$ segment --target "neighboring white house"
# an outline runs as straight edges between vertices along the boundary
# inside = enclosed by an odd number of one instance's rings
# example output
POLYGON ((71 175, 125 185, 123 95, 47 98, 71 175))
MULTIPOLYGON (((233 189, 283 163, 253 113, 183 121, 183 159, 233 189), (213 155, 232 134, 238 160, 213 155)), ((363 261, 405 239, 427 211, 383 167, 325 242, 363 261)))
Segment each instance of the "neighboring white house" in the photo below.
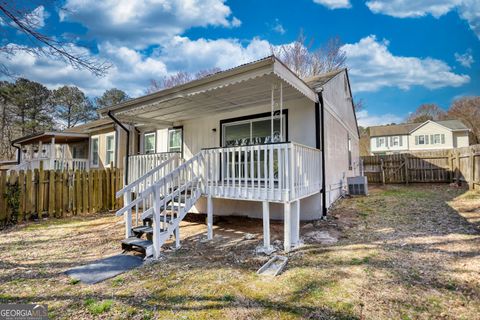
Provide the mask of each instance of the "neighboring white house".
POLYGON ((469 130, 461 121, 457 120, 433 121, 430 120, 423 123, 392 125, 370 127, 370 150, 372 154, 386 154, 403 153, 411 151, 431 150, 448 149, 469 146, 469 130))

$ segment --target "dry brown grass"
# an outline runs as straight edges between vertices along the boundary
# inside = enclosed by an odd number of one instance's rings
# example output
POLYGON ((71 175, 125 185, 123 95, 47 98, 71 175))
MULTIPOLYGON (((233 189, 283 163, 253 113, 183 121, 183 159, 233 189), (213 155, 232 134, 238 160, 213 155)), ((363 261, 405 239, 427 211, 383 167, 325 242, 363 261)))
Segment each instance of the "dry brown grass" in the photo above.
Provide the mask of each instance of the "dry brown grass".
MULTIPOLYGON (((108 215, 45 221, 4 231, 0 234, 0 302, 35 302, 48 304, 52 318, 79 319, 101 318, 164 319, 293 319, 478 319, 480 312, 480 194, 444 185, 414 185, 373 188, 370 196, 344 199, 334 208, 328 221, 303 225, 302 233, 325 229, 340 237, 339 242, 329 245, 310 243, 291 253, 287 270, 276 279, 258 277, 255 272, 267 259, 252 252, 261 241, 261 223, 257 220, 241 218, 222 219, 215 225, 215 239, 208 243, 200 241, 206 231, 202 219, 197 217, 182 224, 182 250, 167 251, 163 260, 140 268, 95 285, 76 283, 63 274, 66 269, 120 252, 119 242, 123 234, 121 219, 108 215), (244 240, 245 233, 255 233, 254 240, 244 240)), ((282 223, 272 223, 273 240, 282 240, 282 223)))

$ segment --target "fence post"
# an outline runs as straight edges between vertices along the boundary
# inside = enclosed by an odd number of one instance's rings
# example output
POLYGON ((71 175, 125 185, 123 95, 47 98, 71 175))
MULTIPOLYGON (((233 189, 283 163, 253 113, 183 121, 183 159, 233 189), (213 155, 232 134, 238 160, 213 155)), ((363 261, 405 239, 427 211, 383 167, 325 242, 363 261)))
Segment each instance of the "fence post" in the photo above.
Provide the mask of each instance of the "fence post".
POLYGON ((6 184, 6 172, 4 171, 0 171, 0 222, 5 223, 6 214, 7 206, 5 196, 4 196, 6 184))
POLYGON ((382 184, 385 185, 385 175, 384 162, 383 158, 380 158, 380 163, 382 178, 382 184))
POLYGON ((461 173, 461 167, 460 152, 457 151, 456 154, 456 180, 458 185, 462 184, 461 183, 460 179, 461 173))
POLYGON ((19 204, 18 218, 18 222, 20 222, 24 220, 26 220, 25 207, 25 175, 23 170, 20 170, 19 173, 18 179, 18 183, 20 191, 19 204))
POLYGON ((408 154, 404 154, 404 159, 405 175, 405 182, 408 186, 409 180, 409 159, 408 154))
POLYGON ((469 182, 468 180, 469 189, 472 190, 474 189, 475 169, 474 152, 473 148, 468 149, 470 150, 469 163, 470 171, 469 182))
POLYGON ((51 218, 54 212, 55 200, 55 172, 53 169, 48 171, 49 175, 49 194, 48 199, 49 197, 48 210, 48 217, 51 218))

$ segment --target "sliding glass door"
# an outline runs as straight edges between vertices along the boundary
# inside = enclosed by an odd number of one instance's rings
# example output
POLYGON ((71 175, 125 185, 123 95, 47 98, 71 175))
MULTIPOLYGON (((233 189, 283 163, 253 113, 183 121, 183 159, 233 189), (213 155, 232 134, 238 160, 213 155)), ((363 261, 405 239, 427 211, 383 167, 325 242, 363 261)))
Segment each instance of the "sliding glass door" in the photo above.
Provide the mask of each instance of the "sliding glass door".
MULTIPOLYGON (((268 116, 253 117, 249 119, 243 120, 226 122, 222 124, 222 147, 235 147, 285 142, 287 139, 287 119, 286 114, 273 116, 273 137, 272 134, 272 118, 268 116)), ((253 162, 254 176, 265 176, 265 162, 270 165, 270 157, 269 153, 257 151, 247 151, 249 152, 232 153, 228 152, 222 162, 222 177, 229 178, 227 175, 238 177, 242 179, 252 173, 245 172, 245 162, 249 163, 253 162)), ((278 153, 273 153, 274 176, 278 178, 278 153)), ((247 168, 251 168, 248 163, 247 168)))
POLYGON ((223 123, 222 126, 222 147, 241 146, 262 144, 286 141, 286 116, 285 114, 280 117, 279 115, 275 116, 273 120, 273 137, 271 128, 272 122, 271 117, 266 117, 223 123))

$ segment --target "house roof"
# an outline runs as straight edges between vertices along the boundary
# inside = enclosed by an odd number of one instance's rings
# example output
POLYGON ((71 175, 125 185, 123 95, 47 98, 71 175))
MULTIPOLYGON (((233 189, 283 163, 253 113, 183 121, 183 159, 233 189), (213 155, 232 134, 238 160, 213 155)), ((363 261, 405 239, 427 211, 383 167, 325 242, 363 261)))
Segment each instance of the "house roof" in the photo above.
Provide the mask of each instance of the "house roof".
POLYGON ((52 138, 55 138, 55 141, 59 143, 72 142, 77 142, 86 140, 90 135, 81 133, 59 132, 55 132, 45 132, 24 136, 19 138, 12 141, 13 144, 25 144, 39 142, 50 142, 52 138))
POLYGON ((273 55, 265 58, 223 71, 180 85, 153 93, 112 106, 100 109, 100 114, 106 116, 109 112, 114 113, 117 118, 124 122, 132 121, 136 124, 147 125, 171 126, 173 122, 191 119, 197 117, 199 113, 210 114, 254 106, 260 103, 270 103, 271 96, 270 92, 274 84, 281 84, 283 91, 283 97, 284 101, 305 97, 317 103, 318 97, 315 91, 273 55))
POLYGON ((404 124, 394 125, 374 126, 369 128, 370 132, 370 137, 382 136, 401 135, 407 135, 429 122, 437 123, 451 130, 455 131, 459 131, 470 130, 461 121, 457 120, 429 121, 431 120, 422 123, 418 123, 404 124))
POLYGON ((66 129, 62 132, 69 133, 89 133, 93 131, 96 131, 108 128, 113 128, 113 122, 110 118, 104 117, 106 118, 101 118, 93 121, 66 129))
POLYGON ((305 78, 304 81, 311 87, 316 89, 322 87, 329 81, 339 74, 346 70, 345 68, 337 70, 311 77, 305 78))

